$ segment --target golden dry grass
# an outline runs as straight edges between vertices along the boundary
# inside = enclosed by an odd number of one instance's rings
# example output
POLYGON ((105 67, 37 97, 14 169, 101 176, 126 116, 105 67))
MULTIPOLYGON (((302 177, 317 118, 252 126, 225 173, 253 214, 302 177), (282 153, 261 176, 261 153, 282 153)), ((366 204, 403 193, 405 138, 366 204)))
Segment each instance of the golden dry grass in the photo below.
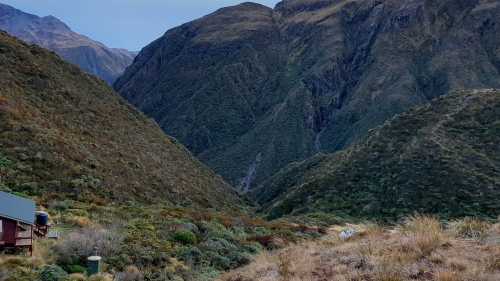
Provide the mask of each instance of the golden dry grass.
POLYGON ((279 251, 264 254, 256 258, 254 262, 243 268, 223 275, 219 281, 299 281, 319 281, 323 280, 358 281, 364 280, 377 281, 433 280, 438 281, 500 281, 500 243, 487 239, 500 234, 500 226, 488 224, 488 229, 483 229, 485 239, 464 239, 456 230, 456 224, 475 225, 487 225, 487 223, 469 219, 453 222, 446 226, 434 217, 424 216, 414 216, 407 219, 405 223, 395 228, 385 229, 375 225, 349 226, 357 229, 360 233, 355 237, 344 242, 337 237, 342 227, 331 227, 329 233, 320 240, 291 246, 279 251))

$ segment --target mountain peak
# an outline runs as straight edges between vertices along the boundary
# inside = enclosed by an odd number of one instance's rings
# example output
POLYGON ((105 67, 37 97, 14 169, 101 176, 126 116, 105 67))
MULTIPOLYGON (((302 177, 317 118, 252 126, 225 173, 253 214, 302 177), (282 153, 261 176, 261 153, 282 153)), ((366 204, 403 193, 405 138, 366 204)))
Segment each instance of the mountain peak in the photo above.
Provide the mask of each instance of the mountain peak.
POLYGON ((162 128, 176 137, 194 153, 232 183, 243 188, 254 187, 290 163, 306 159, 320 152, 330 153, 346 148, 362 139, 369 131, 397 114, 455 90, 500 87, 500 57, 497 49, 500 44, 500 6, 489 1, 365 0, 287 0, 278 4, 275 10, 252 4, 229 7, 167 32, 165 37, 148 46, 115 85, 121 94, 148 115, 156 119, 162 128))
POLYGON ((1 4, 0 7, 0 28, 6 31, 10 34, 30 43, 36 44, 54 51, 68 61, 80 66, 84 70, 101 78, 111 84, 124 70, 133 61, 134 54, 121 51, 115 51, 96 41, 72 31, 70 27, 56 17, 51 15, 42 17, 25 13, 10 6, 1 4))

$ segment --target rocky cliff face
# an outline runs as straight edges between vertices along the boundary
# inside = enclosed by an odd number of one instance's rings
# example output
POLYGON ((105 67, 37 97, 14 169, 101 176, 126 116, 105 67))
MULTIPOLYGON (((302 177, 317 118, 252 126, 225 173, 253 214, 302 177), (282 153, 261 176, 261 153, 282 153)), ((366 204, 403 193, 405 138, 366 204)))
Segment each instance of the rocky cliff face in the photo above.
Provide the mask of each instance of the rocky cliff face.
POLYGON ((500 181, 500 90, 476 90, 450 94, 433 100, 430 104, 414 108, 387 121, 382 126, 372 130, 364 140, 348 149, 334 154, 318 155, 303 162, 290 165, 265 182, 252 193, 262 205, 264 210, 272 219, 287 215, 298 215, 324 212, 333 214, 367 218, 396 219, 415 212, 438 214, 445 217, 486 216, 494 218, 499 215, 500 181))
POLYGON ((272 9, 257 4, 247 3, 223 9, 198 20, 173 29, 144 49, 134 63, 116 83, 115 87, 124 97, 158 122, 164 130, 177 138, 206 163, 243 190, 252 188, 292 161, 302 160, 319 152, 333 152, 347 147, 361 139, 368 131, 396 114, 457 89, 500 87, 500 0, 439 1, 417 0, 285 0, 272 9))
POLYGON ((108 48, 104 45, 74 32, 65 24, 53 16, 41 17, 25 13, 12 7, 0 3, 0 29, 6 31, 10 34, 19 38, 24 41, 35 44, 54 51, 66 60, 80 67, 87 72, 97 76, 111 84, 124 72, 125 68, 132 63, 135 54, 126 50, 108 48))
POLYGON ((57 198, 68 198, 79 201, 98 202, 112 201, 117 203, 132 201, 213 208, 221 210, 241 209, 242 205, 235 191, 217 175, 197 160, 177 141, 165 135, 157 125, 129 105, 104 82, 63 61, 54 54, 35 45, 30 46, 0 31, 0 136, 0 189, 8 188, 52 201, 57 198))

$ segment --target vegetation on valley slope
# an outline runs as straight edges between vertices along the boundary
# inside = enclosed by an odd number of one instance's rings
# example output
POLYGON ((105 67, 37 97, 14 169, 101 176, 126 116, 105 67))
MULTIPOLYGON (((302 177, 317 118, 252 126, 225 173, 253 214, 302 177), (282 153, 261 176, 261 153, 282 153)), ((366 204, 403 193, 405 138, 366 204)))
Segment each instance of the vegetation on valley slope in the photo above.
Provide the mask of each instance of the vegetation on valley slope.
POLYGON ((144 49, 115 85, 120 94, 159 124, 169 134, 175 137, 203 161, 232 184, 244 190, 254 188, 292 162, 305 160, 318 152, 331 153, 345 148, 361 140, 369 131, 397 114, 455 90, 482 88, 500 88, 500 5, 490 0, 472 0, 468 1, 446 0, 435 1, 423 0, 284 0, 273 9, 266 6, 250 3, 224 8, 214 13, 172 29, 144 49))
POLYGON ((44 200, 69 199, 88 202, 103 200, 107 202, 122 202, 138 200, 145 202, 167 202, 174 205, 203 207, 238 211, 244 205, 230 185, 197 160, 181 145, 174 139, 165 135, 157 125, 129 105, 102 81, 81 71, 76 67, 65 62, 54 54, 35 45, 30 46, 2 32, 0 36, 0 146, 0 184, 14 191, 40 197, 44 200))
POLYGON ((428 105, 417 107, 388 121, 382 126, 371 131, 366 139, 349 149, 330 155, 319 155, 301 163, 292 164, 263 184, 253 195, 263 206, 263 210, 271 218, 312 214, 324 212, 340 216, 386 220, 394 220, 415 212, 436 214, 446 218, 470 216, 495 217, 500 214, 500 92, 496 90, 461 91, 436 99, 428 105))

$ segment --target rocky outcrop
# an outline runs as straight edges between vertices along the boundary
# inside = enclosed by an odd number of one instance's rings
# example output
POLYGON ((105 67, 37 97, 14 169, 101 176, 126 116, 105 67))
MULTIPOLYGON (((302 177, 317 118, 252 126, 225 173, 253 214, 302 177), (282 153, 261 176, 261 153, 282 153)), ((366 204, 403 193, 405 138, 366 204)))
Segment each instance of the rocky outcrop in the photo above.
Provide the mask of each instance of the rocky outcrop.
POLYGON ((135 53, 120 49, 111 49, 100 43, 74 32, 65 24, 58 19, 52 16, 40 17, 25 13, 12 7, 0 3, 0 29, 6 31, 10 34, 19 38, 24 41, 35 44, 54 51, 67 61, 73 63, 89 73, 97 76, 111 84, 124 72, 125 68, 131 64, 135 56, 135 53))
POLYGON ((305 159, 319 152, 333 152, 348 147, 363 138, 367 132, 394 115, 455 90, 463 89, 500 87, 500 29, 500 2, 496 0, 457 1, 397 0, 285 0, 272 9, 260 5, 249 3, 223 9, 198 20, 173 29, 144 49, 133 64, 115 84, 115 88, 128 100, 158 122, 163 129, 177 138, 206 163, 236 185, 254 187, 291 162, 305 159))

